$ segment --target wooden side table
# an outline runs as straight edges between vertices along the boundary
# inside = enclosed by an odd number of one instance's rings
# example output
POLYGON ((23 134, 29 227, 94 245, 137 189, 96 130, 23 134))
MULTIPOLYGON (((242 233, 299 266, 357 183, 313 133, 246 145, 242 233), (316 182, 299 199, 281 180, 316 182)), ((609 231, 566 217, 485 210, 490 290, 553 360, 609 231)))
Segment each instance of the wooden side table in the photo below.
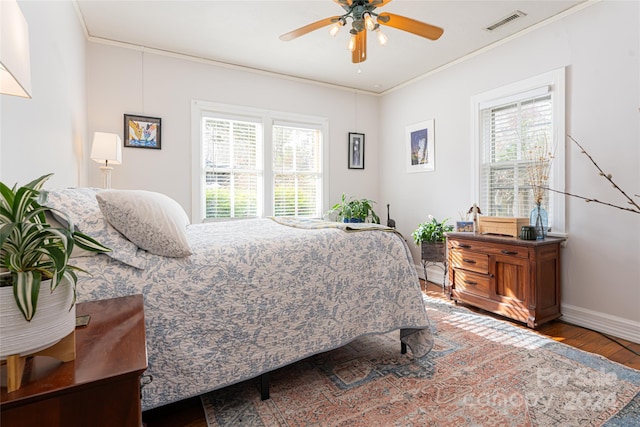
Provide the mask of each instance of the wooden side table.
POLYGON ((58 427, 89 426, 108 426, 141 427, 140 377, 147 367, 146 340, 142 294, 77 304, 77 316, 91 315, 89 326, 76 328, 76 360, 64 363, 48 357, 37 356, 28 360, 23 379, 23 386, 18 390, 7 394, 6 383, 6 367, 2 371, 2 387, 0 391, 0 415, 1 425, 12 426, 43 426, 58 427))

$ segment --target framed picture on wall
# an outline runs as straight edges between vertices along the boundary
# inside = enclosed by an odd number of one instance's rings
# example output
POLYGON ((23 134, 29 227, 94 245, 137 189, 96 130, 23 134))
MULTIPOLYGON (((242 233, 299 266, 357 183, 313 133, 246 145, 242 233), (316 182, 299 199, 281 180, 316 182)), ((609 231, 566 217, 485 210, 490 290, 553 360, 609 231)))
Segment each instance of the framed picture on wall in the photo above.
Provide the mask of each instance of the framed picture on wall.
POLYGON ((406 147, 406 158, 407 172, 411 173, 418 172, 425 172, 434 171, 435 167, 435 152, 434 147, 435 143, 434 124, 434 120, 432 119, 426 121, 407 126, 405 131, 406 147))
POLYGON ((351 133, 350 131, 348 141, 348 169, 364 169, 364 149, 365 135, 361 133, 351 133))
POLYGON ((140 116, 124 114, 124 147, 144 148, 157 149, 161 149, 161 118, 140 116))

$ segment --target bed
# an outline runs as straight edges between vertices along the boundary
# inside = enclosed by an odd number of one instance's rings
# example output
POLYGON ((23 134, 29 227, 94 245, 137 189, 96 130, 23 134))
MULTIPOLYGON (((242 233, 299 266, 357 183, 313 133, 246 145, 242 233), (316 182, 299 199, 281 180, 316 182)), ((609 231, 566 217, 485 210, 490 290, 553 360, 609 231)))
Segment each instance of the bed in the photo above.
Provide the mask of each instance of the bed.
POLYGON ((400 234, 391 229, 376 225, 348 226, 327 221, 266 218, 188 225, 188 219, 177 203, 157 193, 79 188, 50 191, 47 204, 55 211, 57 220, 71 220, 78 229, 92 236, 113 249, 110 254, 75 253, 72 264, 91 274, 80 274, 77 289, 79 302, 137 294, 144 296, 148 360, 147 376, 153 380, 142 389, 142 407, 146 410, 256 377, 309 356, 345 345, 359 336, 401 329, 402 340, 417 357, 431 350, 432 341, 418 278, 407 244, 400 234))

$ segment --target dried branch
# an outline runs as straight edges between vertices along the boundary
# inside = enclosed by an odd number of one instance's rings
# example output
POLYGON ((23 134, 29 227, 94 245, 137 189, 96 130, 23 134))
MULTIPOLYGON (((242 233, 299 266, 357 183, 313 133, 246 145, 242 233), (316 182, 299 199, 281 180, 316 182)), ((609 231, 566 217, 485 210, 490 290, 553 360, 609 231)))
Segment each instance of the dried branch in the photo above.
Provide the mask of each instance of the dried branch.
MULTIPOLYGON (((593 202, 635 213, 640 214, 640 205, 637 203, 613 181, 611 174, 606 174, 587 151, 571 136, 567 135, 569 139, 575 143, 580 148, 582 153, 586 155, 599 172, 599 175, 603 177, 611 183, 613 187, 617 190, 628 200, 628 204, 633 206, 633 208, 620 206, 598 200, 598 199, 584 197, 570 193, 549 188, 545 188, 547 190, 573 197, 579 198, 584 200, 587 202, 593 202)), ((637 197, 640 197, 637 193, 633 195, 637 197)))
POLYGON ((637 210, 632 208, 624 207, 601 201, 597 199, 589 198, 577 195, 562 191, 556 190, 549 188, 545 188, 545 189, 553 192, 562 194, 573 197, 579 198, 585 200, 585 202, 590 202, 597 203, 617 208, 622 210, 629 211, 635 213, 640 214, 640 210, 637 210))
POLYGON ((583 147, 572 137, 568 134, 568 138, 572 140, 581 150, 581 152, 587 156, 592 163, 598 170, 601 176, 608 180, 613 186, 616 189, 629 201, 629 204, 633 205, 640 212, 640 206, 619 187, 613 180, 611 174, 605 174, 605 173, 583 147))

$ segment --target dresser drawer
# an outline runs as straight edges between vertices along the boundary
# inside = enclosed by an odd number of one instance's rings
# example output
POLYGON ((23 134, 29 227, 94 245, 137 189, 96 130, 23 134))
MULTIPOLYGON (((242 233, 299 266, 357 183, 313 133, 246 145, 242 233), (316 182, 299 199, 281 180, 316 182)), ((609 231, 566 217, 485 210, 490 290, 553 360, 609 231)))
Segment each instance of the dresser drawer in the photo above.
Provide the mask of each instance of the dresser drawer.
POLYGON ((452 267, 476 272, 486 274, 488 273, 488 264, 489 258, 487 254, 483 253, 472 252, 464 249, 453 249, 451 252, 451 259, 452 267))
POLYGON ((489 297, 490 293, 490 280, 488 276, 463 270, 455 269, 454 288, 459 292, 468 293, 484 297, 489 297))
POLYGON ((529 251, 527 247, 523 246, 504 244, 488 243, 468 240, 459 240, 451 239, 449 242, 450 249, 458 249, 466 251, 480 252, 492 255, 503 255, 514 256, 520 258, 529 258, 529 251))

